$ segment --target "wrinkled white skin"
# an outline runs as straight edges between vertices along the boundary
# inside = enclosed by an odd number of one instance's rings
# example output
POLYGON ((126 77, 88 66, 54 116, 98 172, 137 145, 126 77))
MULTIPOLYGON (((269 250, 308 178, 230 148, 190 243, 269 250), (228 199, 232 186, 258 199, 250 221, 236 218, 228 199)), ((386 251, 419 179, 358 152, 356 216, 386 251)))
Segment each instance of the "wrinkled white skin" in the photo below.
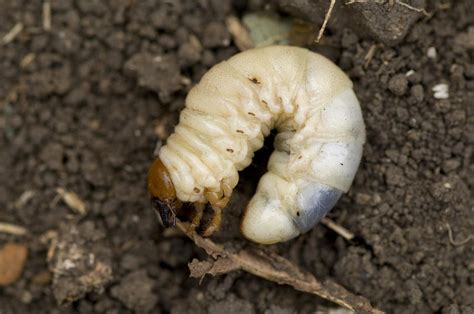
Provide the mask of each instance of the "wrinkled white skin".
POLYGON ((352 83, 344 73, 328 59, 305 49, 286 46, 272 46, 245 51, 211 68, 187 96, 186 107, 181 113, 180 122, 161 150, 159 156, 170 173, 179 199, 183 201, 208 201, 203 193, 205 189, 223 195, 222 182, 235 187, 238 181, 238 172, 250 164, 255 151, 263 146, 264 137, 275 127, 278 131, 274 144, 275 148, 268 164, 268 172, 261 178, 256 192, 247 207, 242 220, 241 229, 245 237, 258 243, 267 244, 285 241, 311 229, 334 205, 343 193, 349 189, 359 165, 365 140, 365 129, 359 103, 352 89, 352 83))

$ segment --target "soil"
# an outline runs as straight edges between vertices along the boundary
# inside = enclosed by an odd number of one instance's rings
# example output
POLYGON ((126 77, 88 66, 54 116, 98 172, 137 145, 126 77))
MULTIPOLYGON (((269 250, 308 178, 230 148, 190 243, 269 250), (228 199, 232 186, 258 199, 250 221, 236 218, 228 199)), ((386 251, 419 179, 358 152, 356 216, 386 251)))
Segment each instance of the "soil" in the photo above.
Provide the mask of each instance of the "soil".
MULTIPOLYGON (((149 312, 192 313, 313 313, 334 306, 324 300, 239 272, 200 280, 189 278, 188 264, 193 258, 206 259, 206 254, 177 232, 163 229, 151 209, 144 182, 158 140, 164 140, 176 123, 187 92, 212 65, 238 52, 226 27, 225 18, 230 15, 240 16, 260 7, 259 1, 52 0, 52 30, 43 30, 42 1, 0 1, 0 33, 2 37, 19 21, 24 28, 14 40, 0 47, 0 220, 27 228, 27 236, 0 233, 0 247, 9 242, 27 245, 29 253, 22 276, 13 284, 0 288, 0 313, 103 313, 149 312), (58 186, 76 194, 85 204, 84 216, 56 195, 58 186)), ((473 202, 474 179, 474 47, 473 43, 474 7, 469 0, 443 2, 433 1, 434 16, 418 20, 402 43, 392 48, 382 46, 348 29, 336 32, 329 30, 320 50, 342 67, 351 77, 362 106, 367 129, 367 142, 362 163, 350 192, 344 196, 329 216, 357 235, 350 243, 322 225, 291 242, 270 247, 320 278, 331 278, 355 293, 367 297, 374 306, 391 313, 474 313, 474 240, 463 242, 474 232, 473 202), (435 99, 432 88, 441 82, 449 85, 449 99, 435 99), (372 60, 364 57, 375 47, 372 60)), ((238 218, 258 179, 254 168, 244 172, 217 240, 223 242, 232 239, 247 245, 238 233, 238 218)), ((264 161, 254 167, 264 168, 264 161)))

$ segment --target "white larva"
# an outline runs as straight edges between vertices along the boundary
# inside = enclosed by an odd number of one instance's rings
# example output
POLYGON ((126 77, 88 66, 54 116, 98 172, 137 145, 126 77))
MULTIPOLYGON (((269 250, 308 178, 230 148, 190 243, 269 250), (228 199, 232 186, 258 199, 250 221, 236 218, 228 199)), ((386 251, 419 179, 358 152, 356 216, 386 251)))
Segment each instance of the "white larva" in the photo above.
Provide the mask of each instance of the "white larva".
POLYGON ((159 153, 159 157, 169 173, 178 199, 185 202, 212 203, 228 196, 239 180, 238 172, 250 164, 255 151, 261 148, 265 137, 275 128, 278 132, 274 144, 275 150, 270 157, 267 173, 261 178, 256 192, 246 208, 241 225, 242 232, 245 237, 258 243, 269 244, 288 240, 311 229, 335 204, 343 193, 348 191, 360 163, 365 136, 365 128, 359 103, 352 89, 352 82, 339 68, 326 58, 302 48, 286 46, 272 46, 250 50, 240 53, 210 69, 189 93, 186 100, 186 107, 181 113, 179 124, 159 153))

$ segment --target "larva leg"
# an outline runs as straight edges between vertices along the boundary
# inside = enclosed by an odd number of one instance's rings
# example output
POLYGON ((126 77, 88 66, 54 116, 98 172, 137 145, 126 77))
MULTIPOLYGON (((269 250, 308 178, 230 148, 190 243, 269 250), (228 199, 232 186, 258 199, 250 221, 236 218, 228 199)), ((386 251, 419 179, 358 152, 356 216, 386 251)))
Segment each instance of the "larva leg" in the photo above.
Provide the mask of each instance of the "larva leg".
POLYGON ((227 197, 227 202, 230 199, 233 189, 228 183, 224 181, 224 182, 221 183, 221 187, 223 190, 223 192, 226 199, 227 197))
POLYGON ((190 230, 193 231, 198 227, 200 226, 201 220, 205 209, 205 205, 206 204, 197 202, 194 204, 195 210, 194 215, 192 221, 190 225, 190 230))
POLYGON ((212 206, 214 213, 213 217, 209 224, 204 231, 203 234, 204 237, 208 237, 218 230, 221 224, 222 212, 222 208, 217 206, 212 206))
MULTIPOLYGON (((225 193, 223 197, 219 197, 216 192, 210 192, 206 191, 204 194, 207 200, 208 200, 212 207, 216 207, 225 208, 230 198, 230 194, 228 197, 225 193)), ((231 192, 232 191, 228 192, 231 193, 231 192)))
POLYGON ((213 210, 214 214, 209 224, 203 232, 203 236, 208 237, 218 230, 221 224, 222 212, 222 208, 225 208, 229 200, 230 196, 227 196, 226 193, 231 194, 232 190, 229 186, 223 183, 224 196, 220 198, 216 192, 205 191, 204 195, 210 203, 213 210))

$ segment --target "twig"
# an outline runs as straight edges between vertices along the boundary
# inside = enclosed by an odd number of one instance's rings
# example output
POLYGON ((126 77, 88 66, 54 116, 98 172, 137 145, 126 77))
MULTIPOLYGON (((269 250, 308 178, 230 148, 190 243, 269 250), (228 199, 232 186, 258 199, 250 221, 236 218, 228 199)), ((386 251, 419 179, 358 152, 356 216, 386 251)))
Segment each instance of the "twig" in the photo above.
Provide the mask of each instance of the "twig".
POLYGON ((244 51, 254 47, 252 40, 248 31, 244 25, 240 21, 237 17, 233 16, 229 16, 226 20, 226 25, 229 32, 233 37, 236 45, 240 51, 244 51))
POLYGON ((237 270, 242 270, 268 280, 281 284, 286 284, 291 286, 297 290, 313 294, 338 304, 353 311, 368 313, 383 313, 376 309, 371 306, 368 300, 363 297, 354 295, 341 286, 329 280, 322 282, 318 281, 313 275, 300 269, 289 261, 279 255, 272 253, 266 253, 255 248, 243 249, 237 252, 232 252, 228 250, 222 245, 214 243, 211 239, 201 237, 194 232, 189 231, 188 225, 178 221, 177 226, 181 230, 199 247, 205 250, 205 252, 215 260, 206 261, 202 262, 194 260, 189 264, 192 277, 201 278, 207 274, 216 275, 222 274, 237 270))
POLYGON ((446 223, 446 226, 448 231, 448 235, 450 243, 454 246, 461 246, 467 243, 472 239, 474 238, 473 234, 469 235, 466 239, 459 241, 455 241, 453 235, 451 227, 449 223, 446 223))
POLYGON ((41 243, 46 244, 50 243, 49 244, 49 245, 46 258, 47 258, 47 262, 50 262, 54 256, 57 248, 58 240, 58 232, 55 230, 49 230, 43 234, 39 237, 41 243))
POLYGON ((31 190, 25 190, 15 202, 14 205, 17 210, 21 209, 34 197, 35 193, 35 191, 31 190))
POLYGON ((334 231, 344 238, 345 239, 349 241, 353 239, 355 236, 352 232, 340 225, 333 221, 332 219, 326 217, 321 220, 322 225, 323 224, 330 229, 334 231))
POLYGON ((378 45, 374 44, 369 48, 369 49, 365 57, 364 58, 365 62, 364 63, 364 68, 367 68, 375 55, 375 53, 377 49, 378 45))
POLYGON ((60 187, 59 187, 55 190, 58 194, 66 204, 69 207, 81 215, 85 215, 87 213, 87 209, 85 204, 79 197, 76 193, 68 191, 60 187))
POLYGON ((29 53, 21 60, 20 65, 21 68, 25 68, 26 67, 32 63, 36 57, 37 56, 33 53, 29 53))
POLYGON ((8 223, 0 222, 0 233, 5 233, 20 236, 26 235, 28 233, 27 229, 24 228, 20 226, 8 223))
POLYGON ((319 31, 316 41, 316 43, 319 43, 321 39, 326 28, 328 22, 331 16, 333 8, 334 8, 336 0, 331 0, 329 7, 325 15, 325 17, 322 25, 319 31))
POLYGON ((20 22, 18 22, 8 33, 3 36, 1 43, 3 45, 5 45, 11 42, 20 34, 23 29, 24 25, 20 22))
POLYGON ((426 16, 431 16, 431 14, 427 12, 424 8, 420 8, 414 7, 400 0, 396 0, 395 2, 400 5, 405 7, 416 12, 424 14, 426 16))
POLYGON ((51 30, 51 24, 52 26, 51 19, 51 4, 49 0, 45 0, 43 3, 42 11, 43 15, 43 29, 48 32, 49 31, 51 30))

